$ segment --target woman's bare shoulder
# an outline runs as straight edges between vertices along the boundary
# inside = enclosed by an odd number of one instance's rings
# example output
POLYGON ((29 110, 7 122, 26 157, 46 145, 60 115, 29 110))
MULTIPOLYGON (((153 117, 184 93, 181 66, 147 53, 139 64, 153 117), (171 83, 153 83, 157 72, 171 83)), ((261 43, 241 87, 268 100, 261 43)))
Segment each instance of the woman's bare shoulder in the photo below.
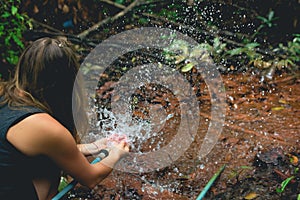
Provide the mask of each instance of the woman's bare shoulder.
POLYGON ((41 129, 45 129, 45 131, 55 131, 65 129, 65 127, 61 124, 54 118, 50 115, 46 113, 38 113, 31 115, 24 119, 23 121, 24 125, 31 126, 41 129))
POLYGON ((29 155, 33 155, 42 154, 43 151, 56 145, 57 142, 65 137, 69 137, 71 135, 66 128, 50 115, 46 113, 38 113, 29 116, 24 119, 9 129, 7 135, 7 139, 18 149, 25 154, 29 155))
POLYGON ((54 136, 57 134, 61 135, 61 133, 65 133, 69 131, 60 123, 54 118, 50 115, 46 113, 37 113, 32 115, 31 115, 26 118, 16 125, 26 130, 30 130, 31 133, 40 135, 49 136, 54 136))

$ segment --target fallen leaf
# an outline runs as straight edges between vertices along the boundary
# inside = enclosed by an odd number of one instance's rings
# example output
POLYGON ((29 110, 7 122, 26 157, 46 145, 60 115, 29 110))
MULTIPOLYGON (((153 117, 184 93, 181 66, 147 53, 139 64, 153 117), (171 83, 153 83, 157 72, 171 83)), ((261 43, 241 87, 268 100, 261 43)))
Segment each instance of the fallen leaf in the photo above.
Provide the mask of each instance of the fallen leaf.
POLYGON ((255 199, 258 195, 258 194, 254 192, 251 192, 247 194, 244 198, 244 199, 249 200, 255 199))
POLYGON ((296 165, 298 164, 299 160, 297 156, 291 154, 287 154, 288 158, 289 157, 291 164, 296 165))
POLYGON ((282 104, 287 104, 287 101, 283 99, 280 99, 278 102, 282 104))
POLYGON ((277 106, 279 107, 274 107, 273 106, 272 111, 279 111, 284 109, 284 107, 283 106, 277 106))

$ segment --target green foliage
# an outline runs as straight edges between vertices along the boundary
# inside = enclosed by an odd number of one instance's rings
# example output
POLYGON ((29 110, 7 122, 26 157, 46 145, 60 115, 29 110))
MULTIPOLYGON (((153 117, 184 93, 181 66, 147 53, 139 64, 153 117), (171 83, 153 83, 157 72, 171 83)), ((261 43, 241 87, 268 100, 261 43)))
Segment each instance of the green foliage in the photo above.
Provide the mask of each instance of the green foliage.
POLYGON ((252 60, 259 56, 258 55, 255 50, 256 47, 260 46, 260 44, 255 42, 253 43, 248 43, 246 44, 242 47, 233 48, 233 49, 227 51, 227 52, 229 55, 230 56, 235 56, 244 54, 251 60, 252 60))
POLYGON ((1 58, 11 65, 15 65, 18 61, 19 56, 24 47, 22 39, 22 34, 27 27, 27 26, 31 26, 27 16, 25 14, 21 14, 19 8, 20 0, 8 0, 0 5, 1 11, 0 16, 1 14, 0 25, 0 40, 1 58))
POLYGON ((148 24, 150 20, 151 19, 147 18, 141 17, 140 19, 139 17, 138 23, 141 25, 148 24))
POLYGON ((195 47, 191 47, 184 41, 180 40, 176 40, 168 47, 164 49, 164 56, 166 60, 172 64, 178 65, 177 68, 181 68, 181 72, 187 72, 191 70, 197 63, 199 61, 211 62, 209 57, 211 56, 214 62, 219 63, 223 60, 234 60, 242 65, 249 65, 251 64, 255 67, 262 69, 267 69, 272 68, 272 74, 276 68, 277 69, 287 68, 292 69, 297 67, 300 61, 300 34, 296 34, 294 39, 286 44, 288 45, 279 44, 278 47, 273 49, 272 53, 274 53, 273 57, 269 56, 268 60, 262 60, 267 58, 257 49, 262 45, 256 42, 252 42, 244 41, 240 46, 228 48, 229 45, 226 43, 221 41, 219 37, 216 37, 211 44, 205 42, 200 44, 195 47), (238 61, 243 58, 242 62, 238 61))
POLYGON ((196 46, 191 46, 188 42, 181 40, 174 40, 172 44, 168 47, 164 48, 164 54, 165 58, 170 64, 174 64, 179 66, 175 68, 181 68, 182 73, 183 72, 188 72, 200 62, 202 62, 211 63, 212 61, 210 57, 210 53, 214 48, 208 44, 207 43, 203 43, 196 46))
POLYGON ((223 59, 225 55, 226 49, 227 51, 226 46, 228 44, 221 42, 219 37, 216 37, 213 41, 213 43, 211 44, 204 42, 196 46, 190 46, 187 42, 180 40, 174 40, 174 41, 169 47, 165 48, 164 49, 164 55, 166 60, 173 64, 179 65, 179 69, 180 67, 182 72, 187 72, 191 70, 197 63, 202 62, 212 63, 212 58, 217 62, 223 59))
POLYGON ((274 24, 274 21, 279 18, 275 17, 274 16, 274 11, 271 10, 268 14, 267 17, 257 16, 258 19, 261 20, 262 24, 261 25, 262 27, 266 27, 265 26, 270 28, 274 26, 275 25, 277 24, 274 24))
POLYGON ((163 8, 158 14, 160 16, 162 16, 168 19, 169 20, 176 21, 178 17, 178 15, 176 11, 171 10, 163 8))
POLYGON ((59 192, 63 190, 68 184, 68 182, 66 178, 65 177, 61 177, 58 189, 59 192))
POLYGON ((259 34, 264 34, 266 33, 261 31, 265 28, 271 28, 275 26, 276 26, 275 21, 279 18, 275 17, 275 15, 274 11, 271 10, 266 17, 261 16, 257 16, 257 20, 258 18, 261 22, 261 25, 257 28, 256 32, 252 35, 252 38, 256 37, 259 34))
POLYGON ((178 4, 170 4, 165 8, 163 8, 157 13, 159 17, 160 16, 166 18, 168 20, 176 22, 177 21, 180 19, 182 19, 182 16, 180 15, 182 12, 183 7, 178 4))
POLYGON ((282 193, 283 192, 285 188, 291 180, 295 178, 296 177, 292 176, 286 179, 281 183, 281 187, 280 188, 276 188, 276 192, 278 193, 282 193))
POLYGON ((273 50, 276 53, 283 53, 283 59, 281 59, 281 62, 284 62, 293 66, 296 66, 296 62, 300 62, 300 34, 295 34, 295 36, 293 40, 292 41, 288 41, 287 45, 283 45, 281 42, 278 46, 278 47, 273 50))

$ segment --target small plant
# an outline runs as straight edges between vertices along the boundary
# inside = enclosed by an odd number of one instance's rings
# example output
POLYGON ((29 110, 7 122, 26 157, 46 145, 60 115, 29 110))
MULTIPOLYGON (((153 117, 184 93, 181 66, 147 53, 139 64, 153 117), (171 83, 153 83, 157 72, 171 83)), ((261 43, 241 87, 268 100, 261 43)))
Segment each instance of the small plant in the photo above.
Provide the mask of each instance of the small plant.
POLYGON ((281 187, 280 188, 276 188, 276 192, 278 193, 282 193, 290 181, 296 177, 292 176, 286 179, 281 183, 281 187))
POLYGON ((219 37, 217 37, 213 40, 213 44, 211 44, 204 42, 196 46, 192 46, 185 41, 181 40, 174 40, 172 44, 168 47, 164 48, 164 56, 167 61, 171 64, 174 64, 179 66, 176 68, 180 68, 182 72, 188 72, 200 62, 211 63, 213 63, 212 56, 216 61, 220 61, 225 53, 226 48, 226 44, 221 42, 219 37))
POLYGON ((205 43, 202 43, 196 46, 192 46, 187 42, 183 40, 174 40, 172 44, 164 49, 164 56, 167 61, 171 64, 176 65, 176 69, 181 69, 181 72, 188 72, 200 62, 212 63, 213 62, 210 56, 210 52, 209 52, 212 48, 209 44, 205 43))
POLYGON ((261 26, 259 27, 264 27, 266 26, 271 28, 271 27, 275 25, 273 22, 278 18, 274 17, 274 11, 271 10, 268 14, 268 15, 266 18, 261 16, 256 17, 261 20, 263 22, 261 26))
POLYGON ((159 13, 159 16, 161 16, 165 17, 170 20, 175 21, 178 19, 178 15, 176 11, 174 11, 167 9, 163 8, 159 13))
POLYGON ((166 8, 162 8, 158 13, 158 16, 162 17, 170 21, 176 22, 180 19, 181 19, 180 13, 184 12, 183 11, 182 9, 183 9, 180 5, 174 4, 168 4, 166 8))
POLYGON ((1 58, 6 62, 11 65, 15 65, 18 61, 19 54, 20 54, 24 47, 23 41, 22 40, 22 36, 23 32, 27 29, 27 26, 31 26, 27 16, 25 14, 21 14, 19 8, 21 1, 19 0, 8 0, 0 5, 1 11, 0 16, 1 14, 0 25, 0 40, 1 58))
POLYGON ((250 60, 251 61, 255 60, 255 58, 259 57, 258 53, 255 50, 256 47, 260 46, 260 44, 255 42, 251 43, 248 43, 244 46, 243 47, 239 47, 232 49, 226 52, 231 56, 235 56, 245 54, 250 60))
POLYGON ((257 16, 257 20, 258 18, 261 22, 261 24, 257 29, 255 33, 254 33, 252 37, 254 38, 256 35, 260 33, 262 29, 268 27, 266 28, 271 28, 277 25, 273 22, 276 21, 278 19, 275 15, 274 11, 271 10, 266 17, 261 16, 257 16))
POLYGON ((300 34, 295 34, 295 36, 293 40, 288 42, 286 46, 281 43, 278 45, 279 46, 272 51, 274 52, 282 55, 282 58, 278 61, 277 66, 278 68, 283 66, 287 67, 289 65, 293 67, 296 67, 298 63, 299 65, 300 59, 300 34))

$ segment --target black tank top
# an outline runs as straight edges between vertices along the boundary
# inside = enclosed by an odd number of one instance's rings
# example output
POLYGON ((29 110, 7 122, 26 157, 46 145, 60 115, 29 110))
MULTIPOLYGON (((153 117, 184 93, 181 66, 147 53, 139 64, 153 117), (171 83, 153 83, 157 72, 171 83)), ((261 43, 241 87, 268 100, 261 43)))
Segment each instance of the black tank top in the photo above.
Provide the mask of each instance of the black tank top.
POLYGON ((45 171, 50 174, 56 173, 55 174, 59 173, 58 169, 52 161, 48 158, 44 156, 30 157, 25 155, 17 149, 8 141, 6 137, 8 129, 32 114, 44 112, 41 110, 33 107, 29 107, 19 108, 13 109, 6 105, 2 105, 4 106, 0 106, 0 200, 18 200, 22 199, 27 200, 37 200, 38 198, 32 181, 34 177, 45 176, 45 171))

